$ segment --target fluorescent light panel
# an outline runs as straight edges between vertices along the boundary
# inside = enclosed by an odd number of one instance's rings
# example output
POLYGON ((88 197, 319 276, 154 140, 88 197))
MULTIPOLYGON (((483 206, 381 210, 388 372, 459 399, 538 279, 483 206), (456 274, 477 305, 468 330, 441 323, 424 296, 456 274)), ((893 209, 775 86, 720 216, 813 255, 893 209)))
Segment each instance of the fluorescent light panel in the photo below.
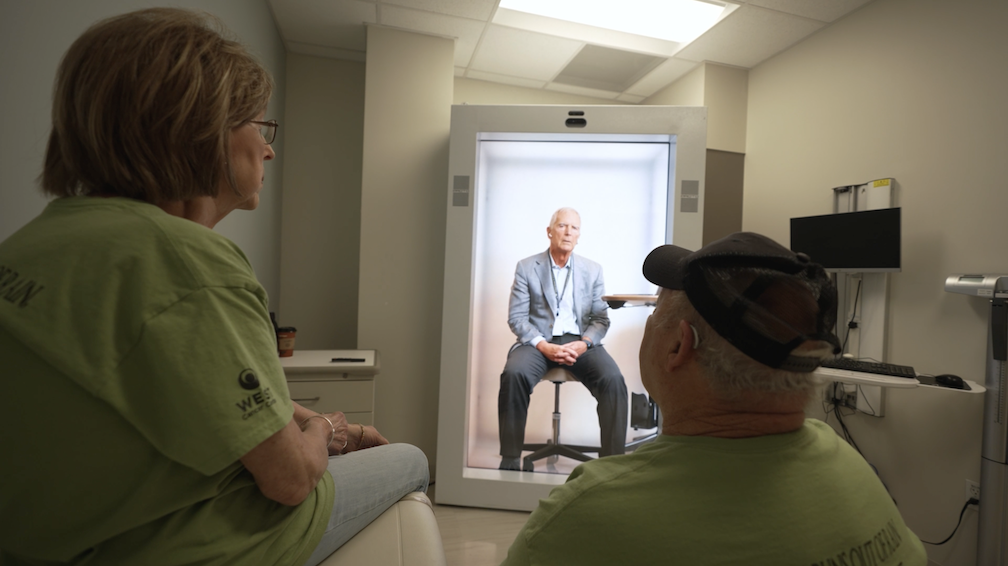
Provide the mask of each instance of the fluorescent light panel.
POLYGON ((727 6, 698 0, 501 0, 499 7, 508 9, 591 26, 681 43, 694 39, 716 24, 727 6))

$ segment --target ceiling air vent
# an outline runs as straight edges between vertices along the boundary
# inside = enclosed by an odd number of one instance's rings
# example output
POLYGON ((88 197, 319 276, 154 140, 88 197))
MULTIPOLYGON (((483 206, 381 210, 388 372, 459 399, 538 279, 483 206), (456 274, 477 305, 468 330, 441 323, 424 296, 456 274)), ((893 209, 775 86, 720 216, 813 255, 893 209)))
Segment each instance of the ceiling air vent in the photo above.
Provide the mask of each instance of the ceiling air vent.
POLYGON ((563 70, 554 78, 553 82, 580 87, 619 93, 624 91, 665 60, 665 58, 592 45, 585 45, 563 70))

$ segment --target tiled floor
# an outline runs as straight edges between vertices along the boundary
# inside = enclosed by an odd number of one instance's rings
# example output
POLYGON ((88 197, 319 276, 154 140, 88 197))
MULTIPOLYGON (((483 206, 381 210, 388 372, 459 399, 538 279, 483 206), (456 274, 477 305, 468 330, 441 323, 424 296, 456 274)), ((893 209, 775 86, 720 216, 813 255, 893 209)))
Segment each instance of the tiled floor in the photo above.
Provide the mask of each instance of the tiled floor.
MULTIPOLYGON (((435 505, 434 510, 442 538, 448 566, 497 566, 506 558, 508 549, 515 537, 530 515, 529 512, 492 510, 442 505, 435 505)), ((427 493, 433 497, 433 486, 427 493)))
MULTIPOLYGON (((561 474, 565 476, 569 475, 581 462, 573 459, 564 457, 553 456, 535 461, 534 466, 535 473, 546 473, 561 474)), ((467 462, 470 467, 492 469, 497 469, 501 461, 498 447, 484 447, 478 446, 469 452, 467 462)), ((533 451, 524 451, 520 453, 522 457, 530 455, 533 451)), ((545 437, 540 439, 529 440, 529 442, 537 442, 546 441, 545 437)), ((597 453, 591 453, 592 457, 596 457, 597 453)))

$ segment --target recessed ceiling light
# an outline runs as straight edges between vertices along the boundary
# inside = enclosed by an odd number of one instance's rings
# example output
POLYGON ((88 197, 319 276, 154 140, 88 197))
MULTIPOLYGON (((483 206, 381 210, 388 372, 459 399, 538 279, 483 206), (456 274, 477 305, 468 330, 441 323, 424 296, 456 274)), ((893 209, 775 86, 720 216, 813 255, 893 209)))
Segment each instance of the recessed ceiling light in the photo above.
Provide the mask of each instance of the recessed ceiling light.
POLYGON ((716 24, 728 6, 724 3, 711 2, 699 0, 501 0, 499 7, 511 10, 612 30, 681 43, 694 39, 716 24))

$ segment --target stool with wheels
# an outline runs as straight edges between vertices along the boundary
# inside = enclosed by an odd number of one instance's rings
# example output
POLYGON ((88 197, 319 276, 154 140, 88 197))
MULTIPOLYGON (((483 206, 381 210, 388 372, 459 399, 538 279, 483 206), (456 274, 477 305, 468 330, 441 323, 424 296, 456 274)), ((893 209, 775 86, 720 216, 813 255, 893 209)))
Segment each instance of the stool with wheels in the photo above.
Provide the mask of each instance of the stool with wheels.
POLYGON ((576 380, 568 370, 561 368, 555 368, 550 370, 542 377, 541 381, 551 381, 555 387, 554 409, 552 423, 552 438, 543 443, 523 444, 523 450, 532 450, 533 453, 523 458, 522 471, 534 471, 534 461, 552 456, 564 456, 584 462, 595 458, 585 453, 599 453, 601 447, 595 446, 568 445, 560 443, 560 417, 559 402, 560 388, 563 383, 576 380))

